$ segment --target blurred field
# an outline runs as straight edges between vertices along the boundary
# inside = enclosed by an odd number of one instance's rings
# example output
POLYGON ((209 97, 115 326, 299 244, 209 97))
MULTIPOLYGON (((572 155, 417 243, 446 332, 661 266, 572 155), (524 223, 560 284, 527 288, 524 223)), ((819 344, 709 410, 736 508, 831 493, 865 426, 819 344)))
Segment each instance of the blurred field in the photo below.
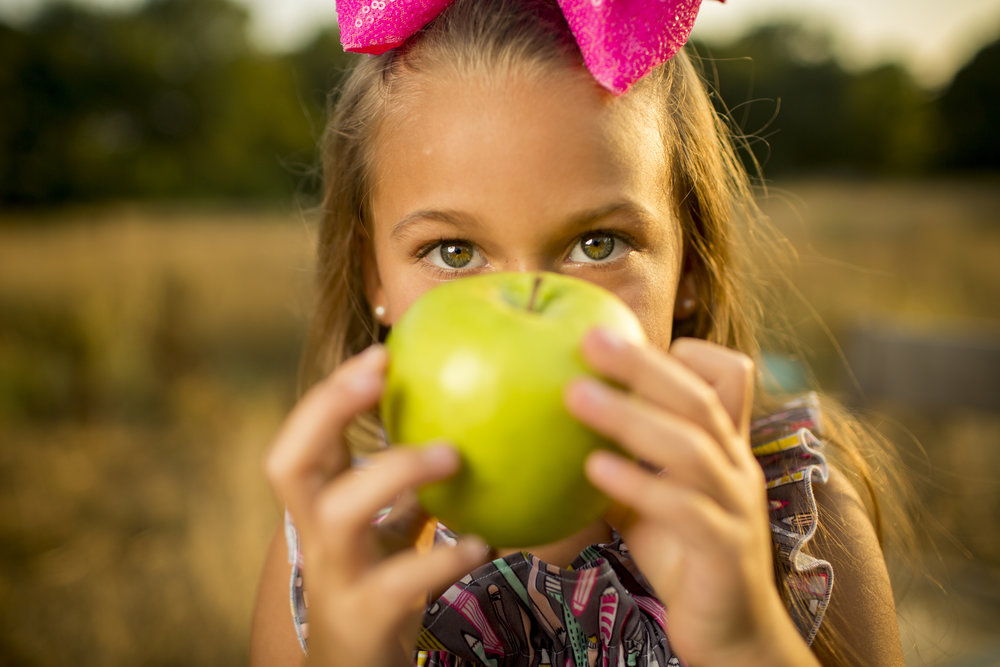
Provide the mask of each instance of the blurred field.
MULTIPOLYGON (((308 314, 312 231, 308 216, 298 212, 116 207, 49 213, 37 219, 0 213, 0 553, 0 665, 224 665, 245 663, 250 611, 265 542, 279 515, 260 473, 260 459, 283 416, 294 402, 297 358, 308 314)), ((821 318, 796 305, 788 307, 807 354, 824 385, 847 394, 846 374, 821 320, 838 339, 859 322, 886 321, 916 329, 997 332, 1000 317, 1000 181, 907 183, 787 182, 773 188, 763 206, 799 249, 801 262, 791 279, 821 318)), ((931 412, 876 404, 887 417, 881 423, 910 455, 929 512, 920 525, 935 525, 927 570, 942 586, 905 571, 900 574, 902 624, 911 664, 974 665, 996 660, 1000 594, 1000 481, 1000 415, 970 411, 931 412)))
POLYGON ((898 447, 915 492, 913 512, 922 553, 916 563, 900 557, 891 561, 907 664, 967 667, 1000 665, 1000 441, 1000 413, 908 405, 897 402, 859 399, 846 358, 850 355, 851 332, 864 327, 881 327, 943 339, 988 341, 995 350, 1000 344, 1000 181, 992 178, 919 182, 783 182, 772 188, 763 206, 776 226, 791 240, 798 253, 798 263, 788 274, 802 299, 792 296, 786 303, 789 318, 821 386, 866 414, 898 447))
POLYGON ((0 665, 217 665, 245 663, 248 622, 263 546, 279 517, 259 473, 262 452, 294 398, 297 357, 307 310, 311 237, 308 227, 295 214, 114 208, 71 212, 41 220, 6 220, 0 235, 0 421, 3 433, 0 453, 0 665))

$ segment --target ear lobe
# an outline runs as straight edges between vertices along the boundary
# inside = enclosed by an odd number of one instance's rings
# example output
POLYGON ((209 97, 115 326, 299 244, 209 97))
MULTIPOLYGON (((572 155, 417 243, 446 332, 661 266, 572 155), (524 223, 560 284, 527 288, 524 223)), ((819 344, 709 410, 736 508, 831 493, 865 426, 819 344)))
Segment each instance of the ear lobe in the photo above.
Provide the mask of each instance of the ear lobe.
POLYGON ((674 320, 681 321, 691 318, 698 310, 700 305, 698 292, 696 283, 692 272, 688 271, 681 277, 676 294, 674 308, 674 320))
POLYGON ((384 326, 388 326, 384 291, 382 286, 372 245, 369 239, 365 238, 360 241, 361 249, 362 272, 365 288, 365 294, 373 315, 378 323, 384 326))

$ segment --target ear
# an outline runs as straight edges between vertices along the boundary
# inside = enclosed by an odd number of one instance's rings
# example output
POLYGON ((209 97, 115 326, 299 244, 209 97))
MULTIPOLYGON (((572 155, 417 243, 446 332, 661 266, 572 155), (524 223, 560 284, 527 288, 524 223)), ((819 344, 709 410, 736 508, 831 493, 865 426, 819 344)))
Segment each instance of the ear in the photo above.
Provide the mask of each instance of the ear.
POLYGON ((690 318, 699 310, 699 296, 694 271, 687 270, 681 276, 675 298, 674 311, 674 317, 675 321, 682 321, 690 318))
POLYGON ((369 237, 363 237, 360 244, 361 248, 362 271, 367 301, 372 310, 372 315, 379 324, 388 327, 388 315, 384 292, 379 274, 373 246, 369 237))

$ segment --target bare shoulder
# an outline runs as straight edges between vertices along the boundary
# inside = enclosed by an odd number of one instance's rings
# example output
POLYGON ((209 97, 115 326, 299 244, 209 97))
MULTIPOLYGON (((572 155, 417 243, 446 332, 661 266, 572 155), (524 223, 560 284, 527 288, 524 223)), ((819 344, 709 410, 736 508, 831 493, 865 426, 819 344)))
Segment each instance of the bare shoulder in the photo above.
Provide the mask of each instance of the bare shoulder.
POLYGON ((893 595, 883 552, 863 501, 844 475, 831 466, 829 482, 814 486, 821 526, 810 548, 810 552, 829 561, 834 568, 834 589, 824 623, 831 623, 835 633, 856 657, 851 663, 879 665, 904 665, 893 595))
POLYGON ((265 666, 301 666, 304 662, 304 656, 299 644, 291 615, 289 591, 290 568, 283 526, 279 524, 272 537, 259 582, 251 632, 250 653, 250 667, 265 666))

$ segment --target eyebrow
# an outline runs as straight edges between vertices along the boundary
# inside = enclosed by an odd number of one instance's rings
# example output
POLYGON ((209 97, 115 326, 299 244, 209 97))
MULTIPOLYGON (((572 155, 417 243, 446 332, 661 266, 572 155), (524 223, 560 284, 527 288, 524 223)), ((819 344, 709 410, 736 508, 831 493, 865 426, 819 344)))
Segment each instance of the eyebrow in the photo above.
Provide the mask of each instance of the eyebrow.
MULTIPOLYGON (((647 209, 628 200, 621 200, 591 209, 584 210, 570 215, 563 226, 564 229, 585 229, 593 226, 599 221, 612 216, 621 216, 627 220, 631 220, 638 228, 653 226, 655 219, 647 209)), ((438 222, 462 229, 479 227, 476 217, 457 211, 434 209, 423 209, 409 213, 394 225, 390 236, 394 239, 401 239, 406 237, 410 228, 414 225, 424 221, 438 222)))
POLYGON ((394 225, 391 234, 392 239, 401 239, 406 237, 408 230, 414 225, 426 221, 440 222, 458 228, 474 227, 479 225, 474 217, 455 211, 432 209, 424 209, 409 213, 394 225))

